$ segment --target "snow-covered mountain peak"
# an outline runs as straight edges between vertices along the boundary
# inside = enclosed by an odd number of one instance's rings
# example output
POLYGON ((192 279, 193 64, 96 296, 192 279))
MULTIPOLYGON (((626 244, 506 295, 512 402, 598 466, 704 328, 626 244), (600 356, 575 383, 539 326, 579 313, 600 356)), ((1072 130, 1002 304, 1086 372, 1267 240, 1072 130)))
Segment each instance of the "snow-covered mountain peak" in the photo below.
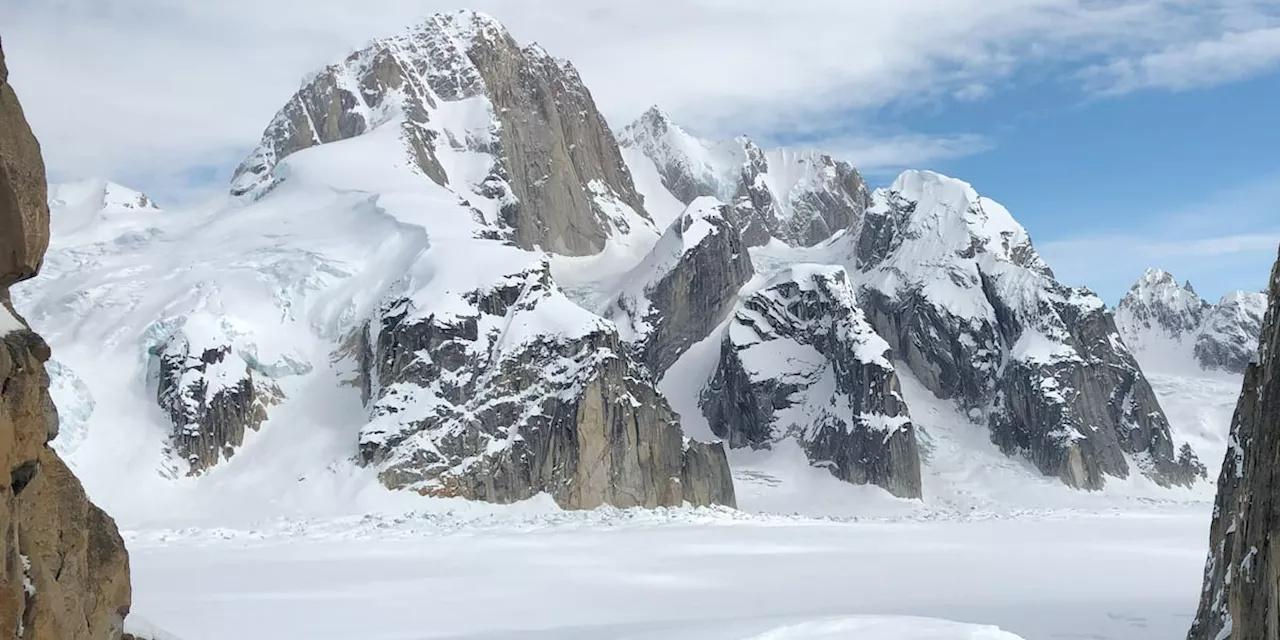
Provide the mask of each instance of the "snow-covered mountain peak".
POLYGON ((497 19, 486 13, 465 9, 436 14, 428 19, 427 23, 436 25, 450 36, 467 43, 473 43, 478 40, 492 41, 509 38, 509 32, 497 19))
POLYGON ((151 198, 142 193, 110 181, 99 179, 90 179, 75 182, 49 184, 49 204, 52 209, 79 208, 85 206, 95 207, 106 214, 131 211, 158 211, 159 207, 151 198))
POLYGON ((407 167, 422 179, 450 190, 490 226, 522 248, 585 256, 601 251, 610 237, 641 232, 657 236, 616 142, 577 71, 567 62, 554 59, 539 45, 520 46, 496 20, 483 14, 465 11, 433 16, 397 35, 378 40, 312 76, 277 114, 265 131, 260 146, 238 167, 232 182, 232 195, 258 198, 290 177, 282 160, 300 151, 389 130, 399 141, 380 147, 379 155, 361 159, 365 169, 407 167))
POLYGON ((103 179, 90 179, 75 182, 49 184, 48 196, 52 243, 64 243, 70 236, 88 233, 106 238, 122 228, 132 226, 134 222, 161 214, 161 210, 151 198, 140 192, 103 179))
POLYGON ((653 106, 619 135, 623 146, 632 154, 627 157, 634 170, 656 172, 665 191, 685 205, 699 197, 713 196, 734 206, 746 243, 755 247, 775 239, 793 245, 809 246, 822 242, 857 219, 865 207, 870 193, 856 169, 818 150, 778 148, 764 149, 747 136, 716 142, 699 139, 673 122, 663 110, 653 106))
POLYGON ((967 182, 930 171, 909 170, 904 172, 886 189, 879 189, 872 195, 871 204, 859 225, 855 252, 859 266, 887 271, 896 279, 919 280, 934 267, 950 265, 947 269, 954 274, 967 273, 964 279, 976 284, 979 265, 989 272, 997 267, 996 263, 1006 263, 1027 269, 1039 276, 1052 278, 1051 270, 1035 251, 1028 233, 1000 203, 981 195, 967 182))
POLYGON ((1116 308, 1116 323, 1122 337, 1146 369, 1167 373, 1194 374, 1204 369, 1241 373, 1256 349, 1258 332, 1267 303, 1265 294, 1238 291, 1225 294, 1216 305, 1200 298, 1189 282, 1180 285, 1171 273, 1158 269, 1148 269, 1142 274, 1116 308))

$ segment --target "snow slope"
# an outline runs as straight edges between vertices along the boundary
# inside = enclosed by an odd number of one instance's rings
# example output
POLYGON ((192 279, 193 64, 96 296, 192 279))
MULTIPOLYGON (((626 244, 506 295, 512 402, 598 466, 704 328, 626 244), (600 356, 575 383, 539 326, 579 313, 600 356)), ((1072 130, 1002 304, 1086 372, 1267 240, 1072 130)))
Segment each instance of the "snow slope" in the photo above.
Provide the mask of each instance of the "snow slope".
POLYGON ((480 639, 746 640, 771 633, 828 630, 830 638, 944 640, 1006 636, 991 630, 918 620, 885 619, 881 616, 924 616, 994 626, 1027 639, 1168 640, 1184 633, 1193 614, 1203 560, 1205 510, 1168 509, 1141 512, 901 521, 750 517, 717 512, 571 512, 550 518, 369 517, 264 526, 254 529, 127 533, 135 572, 135 609, 185 640, 320 640, 357 637, 373 640, 480 639), (867 635, 851 634, 856 619, 867 635))

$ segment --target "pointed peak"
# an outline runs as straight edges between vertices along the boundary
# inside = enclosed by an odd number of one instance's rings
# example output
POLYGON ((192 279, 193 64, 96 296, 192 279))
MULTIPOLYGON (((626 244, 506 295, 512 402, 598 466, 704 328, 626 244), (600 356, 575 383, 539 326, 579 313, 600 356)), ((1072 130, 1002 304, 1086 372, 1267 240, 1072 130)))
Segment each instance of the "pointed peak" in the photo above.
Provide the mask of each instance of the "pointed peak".
MULTIPOLYGON (((1178 287, 1177 281, 1171 273, 1162 269, 1154 268, 1147 268, 1131 288, 1132 292, 1153 287, 1178 287)), ((1187 290, 1190 290, 1190 284, 1188 280, 1187 285, 1187 290)))
POLYGON ((1190 281, 1186 280, 1183 285, 1183 290, 1187 292, 1192 294, 1196 294, 1196 292, 1190 281))
POLYGON ((673 124, 669 114, 657 105, 651 105, 642 115, 639 120, 651 123, 669 125, 673 124))
POLYGON ((463 9, 450 12, 436 13, 424 21, 426 26, 439 28, 450 35, 466 42, 474 42, 481 39, 491 41, 510 37, 509 32, 497 19, 488 14, 472 10, 463 9))

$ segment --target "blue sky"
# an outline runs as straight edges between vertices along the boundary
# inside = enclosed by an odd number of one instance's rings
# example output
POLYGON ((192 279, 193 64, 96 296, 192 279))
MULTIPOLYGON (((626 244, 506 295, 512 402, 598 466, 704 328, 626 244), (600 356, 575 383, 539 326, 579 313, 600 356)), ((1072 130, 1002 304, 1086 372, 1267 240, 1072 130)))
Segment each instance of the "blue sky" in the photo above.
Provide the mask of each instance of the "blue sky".
MULTIPOLYGON (((967 131, 983 137, 989 149, 932 163, 937 170, 966 179, 983 193, 1005 204, 1028 230, 1064 280, 1087 284, 1114 302, 1145 267, 1161 267, 1192 281, 1201 295, 1215 299, 1228 290, 1264 288, 1280 241, 1280 130, 1276 107, 1280 102, 1280 75, 1269 73, 1247 80, 1188 91, 1148 90, 1117 96, 1095 97, 1050 86, 1013 87, 980 102, 958 102, 908 110, 888 109, 876 116, 915 131, 967 131), (1228 236, 1270 237, 1276 241, 1226 244, 1215 251, 1190 249, 1193 241, 1228 236), (1106 250, 1126 236, 1135 236, 1134 254, 1106 250)), ((872 181, 884 183, 889 177, 874 174, 872 181)))
MULTIPOLYGON (((734 0, 650 0, 646 2, 555 1, 475 0, 465 5, 498 16, 519 40, 540 42, 553 54, 574 60, 612 125, 619 128, 654 103, 690 129, 713 138, 748 133, 759 139, 823 147, 861 167, 873 183, 887 183, 902 167, 930 168, 959 177, 1009 207, 1065 282, 1090 286, 1113 303, 1145 267, 1162 267, 1191 282, 1209 299, 1235 288, 1262 288, 1280 238, 1280 166, 1275 151, 1280 133, 1268 108, 1280 100, 1280 0, 734 0)), ((163 204, 190 202, 225 192, 225 180, 306 74, 377 38, 458 3, 433 0, 223 0, 10 0, 0 4, 0 27, 12 77, 43 146, 53 179, 105 177, 147 192, 163 204)))

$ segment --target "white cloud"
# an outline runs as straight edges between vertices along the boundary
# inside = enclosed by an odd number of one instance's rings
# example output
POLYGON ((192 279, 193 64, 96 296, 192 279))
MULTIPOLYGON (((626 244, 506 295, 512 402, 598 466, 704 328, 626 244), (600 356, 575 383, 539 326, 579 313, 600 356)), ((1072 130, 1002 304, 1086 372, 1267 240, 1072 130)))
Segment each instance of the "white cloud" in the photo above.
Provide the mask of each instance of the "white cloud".
MULTIPOLYGON (((497 15, 521 41, 539 41, 555 54, 574 60, 613 125, 621 125, 655 102, 691 127, 715 136, 748 132, 760 135, 832 130, 831 121, 890 104, 943 99, 978 99, 1028 65, 1051 67, 1073 82, 1081 65, 1144 64, 1143 77, 1160 77, 1158 56, 1201 41, 1229 40, 1228 30, 1276 26, 1270 0, 808 0, 651 0, 644 2, 474 0, 470 6, 497 15)), ((377 37, 390 34, 432 12, 457 8, 439 0, 22 0, 0 4, 0 16, 11 72, 55 175, 105 175, 129 183, 155 175, 181 175, 192 166, 232 164, 255 143, 263 127, 308 73, 377 37)), ((984 146, 970 136, 867 136, 830 142, 874 164, 895 165, 952 156, 984 146)), ((1230 52, 1201 54, 1226 61, 1230 52)))
POLYGON ((1107 64, 1086 69, 1084 75, 1099 85, 1104 93, 1115 94, 1126 93, 1142 89, 1157 88, 1179 91, 1219 85, 1260 75, 1280 66, 1280 27, 1228 33, 1217 38, 1177 45, 1136 58, 1117 60, 1107 64))
POLYGON ((836 157, 850 162, 865 175, 883 174, 913 167, 928 166, 938 161, 971 155, 991 148, 991 142, 980 135, 966 134, 947 136, 931 136, 916 134, 902 134, 882 137, 832 137, 821 140, 821 145, 836 157))

